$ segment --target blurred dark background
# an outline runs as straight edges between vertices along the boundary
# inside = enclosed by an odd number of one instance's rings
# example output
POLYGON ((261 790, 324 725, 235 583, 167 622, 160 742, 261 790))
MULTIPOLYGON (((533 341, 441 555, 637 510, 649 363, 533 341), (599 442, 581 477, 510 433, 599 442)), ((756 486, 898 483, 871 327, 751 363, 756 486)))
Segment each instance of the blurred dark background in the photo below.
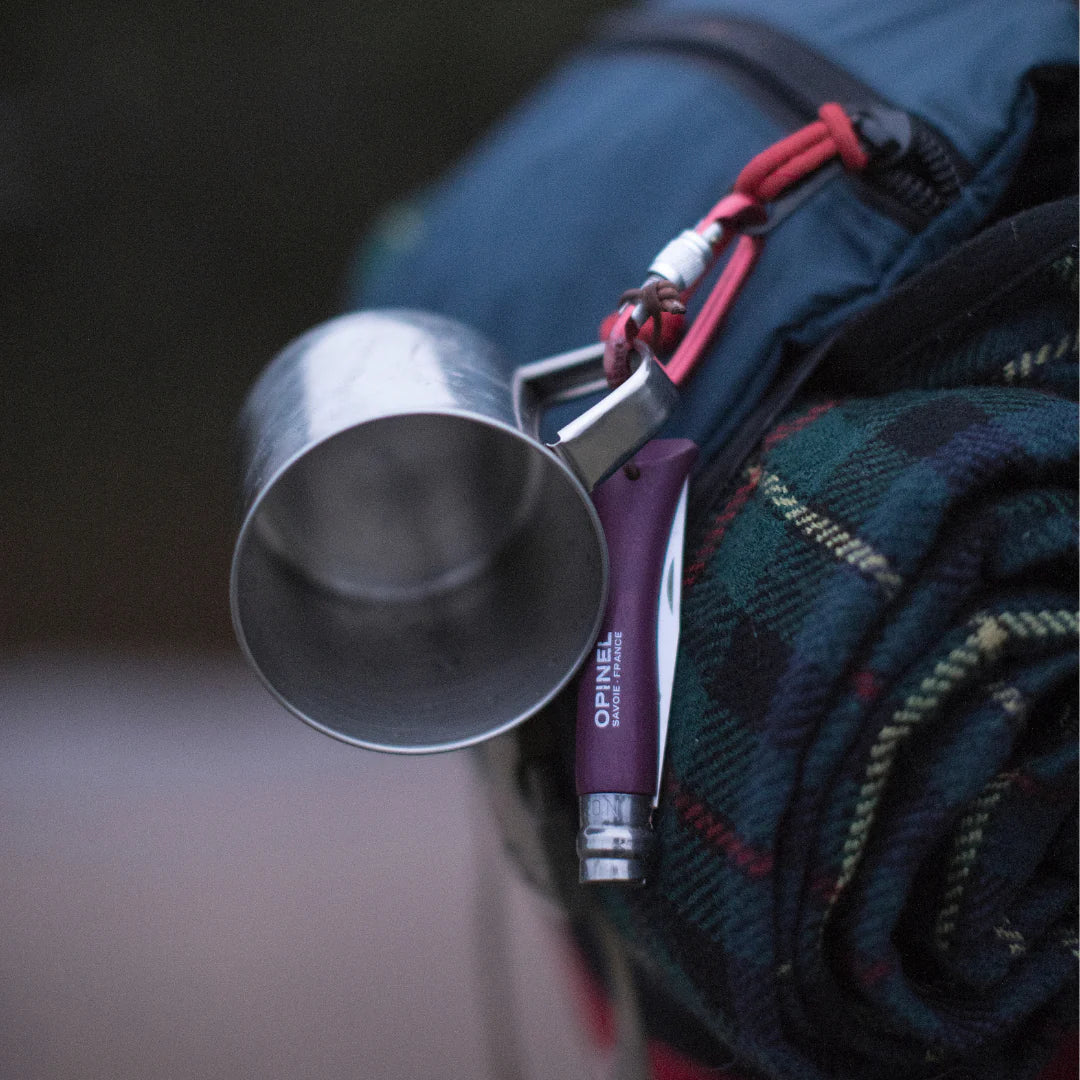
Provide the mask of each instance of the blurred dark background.
POLYGON ((434 177, 559 58, 585 39, 608 0, 400 0, 393 4, 323 0, 301 5, 179 2, 72 5, 8 0, 0 16, 0 328, 4 372, 0 402, 0 648, 12 654, 48 647, 231 649, 226 593, 234 509, 231 425, 246 387, 264 363, 290 338, 339 309, 345 271, 356 242, 386 205, 434 177))
POLYGON ((228 622, 227 580, 235 510, 232 424, 249 382, 289 339, 339 310, 355 245, 388 205, 435 177, 562 56, 584 40, 606 0, 440 0, 271 2, 75 3, 8 0, 0 6, 0 828, 0 1074, 33 1080, 246 1077, 399 1080, 574 1077, 580 1046, 560 967, 562 933, 509 871, 463 754, 417 762, 351 750, 295 722, 241 667, 228 622), (515 1029, 528 1068, 507 1071, 505 1045, 485 1033, 515 1029), (517 996, 482 971, 479 946, 516 980, 517 996), (491 944, 501 902, 515 949, 491 944))

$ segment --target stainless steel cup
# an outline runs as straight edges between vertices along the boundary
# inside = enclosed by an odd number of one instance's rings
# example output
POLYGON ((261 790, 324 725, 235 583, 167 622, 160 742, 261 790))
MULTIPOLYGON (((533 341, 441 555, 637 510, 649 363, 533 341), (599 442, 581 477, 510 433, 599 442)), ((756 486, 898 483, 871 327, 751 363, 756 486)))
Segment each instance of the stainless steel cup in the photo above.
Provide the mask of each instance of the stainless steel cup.
POLYGON ((674 400, 673 387, 647 353, 631 380, 565 429, 551 448, 537 438, 538 418, 547 403, 596 387, 598 350, 588 349, 521 368, 513 377, 488 341, 457 323, 420 312, 382 311, 347 315, 316 328, 287 347, 258 378, 240 418, 244 449, 243 521, 232 564, 231 601, 236 633, 250 661, 282 703, 311 725, 344 741, 374 749, 416 753, 463 747, 502 732, 544 706, 573 675, 595 638, 605 599, 607 571, 605 538, 586 490, 630 455, 662 423, 674 400))

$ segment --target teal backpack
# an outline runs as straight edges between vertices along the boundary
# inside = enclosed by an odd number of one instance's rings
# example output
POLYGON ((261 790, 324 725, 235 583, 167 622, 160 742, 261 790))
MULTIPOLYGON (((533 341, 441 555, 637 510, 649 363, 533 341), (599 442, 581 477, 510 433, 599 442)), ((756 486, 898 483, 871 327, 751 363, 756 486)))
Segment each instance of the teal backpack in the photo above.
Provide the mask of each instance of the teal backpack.
POLYGON ((391 211, 360 253, 351 296, 354 307, 408 306, 441 312, 483 331, 517 365, 587 343, 660 248, 729 191, 747 162, 837 102, 851 119, 870 163, 858 172, 830 163, 769 203, 761 254, 666 428, 702 446, 687 529, 682 624, 654 871, 639 890, 576 885, 572 694, 483 753, 507 837, 527 873, 569 911, 583 954, 620 1005, 622 1034, 653 1040, 653 1075, 822 1080, 1005 1080, 1036 1075, 1076 1022, 1077 10, 1067 1, 862 4, 831 0, 704 3, 654 3, 614 20, 435 187, 391 211))

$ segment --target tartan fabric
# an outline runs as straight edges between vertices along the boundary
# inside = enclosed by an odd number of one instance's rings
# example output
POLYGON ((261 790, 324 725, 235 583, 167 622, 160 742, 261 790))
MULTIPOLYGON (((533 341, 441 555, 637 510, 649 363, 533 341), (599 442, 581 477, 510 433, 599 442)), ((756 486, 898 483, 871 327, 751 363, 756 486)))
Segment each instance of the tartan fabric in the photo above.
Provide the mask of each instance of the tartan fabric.
POLYGON ((827 392, 827 377, 770 432, 742 474, 688 529, 682 631, 663 796, 656 820, 660 855, 654 876, 641 890, 602 889, 598 900, 648 977, 737 1056, 747 1075, 822 1080, 947 1076, 1002 1080, 1034 1075, 1076 1011, 1077 552, 1076 261, 1071 255, 1026 278, 996 303, 993 318, 933 342, 892 372, 867 363, 863 384, 846 372, 843 396, 827 392))

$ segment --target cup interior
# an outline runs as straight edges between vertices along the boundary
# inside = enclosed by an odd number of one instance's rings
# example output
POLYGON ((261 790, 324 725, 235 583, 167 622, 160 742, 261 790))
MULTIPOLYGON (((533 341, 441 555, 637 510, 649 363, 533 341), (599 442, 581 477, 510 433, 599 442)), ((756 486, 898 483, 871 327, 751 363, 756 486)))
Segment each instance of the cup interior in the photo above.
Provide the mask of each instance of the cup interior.
POLYGON ((240 534, 233 565, 233 606, 238 635, 261 676, 288 707, 315 726, 349 742, 378 749, 419 752, 465 746, 506 729, 544 705, 571 676, 594 640, 604 599, 606 563, 602 529, 582 487, 550 452, 519 431, 476 417, 436 412, 388 416, 347 429, 310 448, 283 469, 253 506, 240 534))

